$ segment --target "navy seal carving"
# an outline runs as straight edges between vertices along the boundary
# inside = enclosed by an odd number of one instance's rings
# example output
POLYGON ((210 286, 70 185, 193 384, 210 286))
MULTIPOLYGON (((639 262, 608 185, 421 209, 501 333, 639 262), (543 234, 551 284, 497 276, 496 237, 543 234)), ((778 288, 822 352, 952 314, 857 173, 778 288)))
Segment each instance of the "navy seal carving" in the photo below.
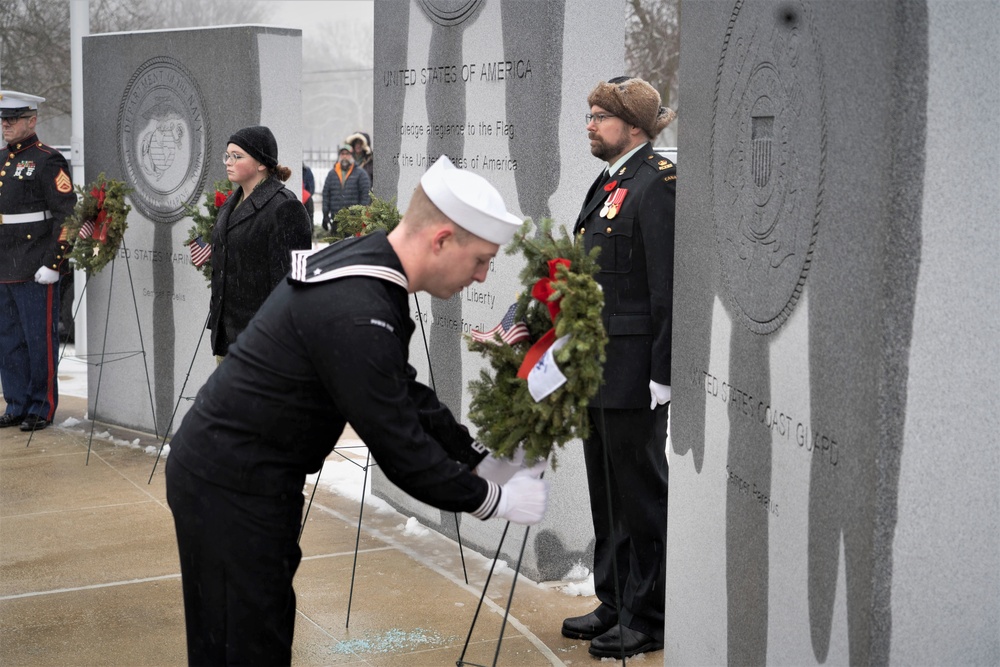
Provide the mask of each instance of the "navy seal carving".
POLYGON ((151 221, 168 223, 183 218, 185 205, 196 205, 207 174, 205 167, 209 135, 200 92, 196 83, 180 63, 168 57, 158 57, 146 61, 135 71, 124 92, 118 116, 119 156, 128 183, 134 190, 130 197, 136 208, 151 221))
POLYGON ((734 7, 723 46, 716 86, 711 158, 717 243, 725 289, 741 323, 755 333, 768 335, 781 327, 793 310, 806 280, 818 227, 825 167, 826 110, 820 54, 804 5, 796 4, 758 6, 738 0, 734 7))

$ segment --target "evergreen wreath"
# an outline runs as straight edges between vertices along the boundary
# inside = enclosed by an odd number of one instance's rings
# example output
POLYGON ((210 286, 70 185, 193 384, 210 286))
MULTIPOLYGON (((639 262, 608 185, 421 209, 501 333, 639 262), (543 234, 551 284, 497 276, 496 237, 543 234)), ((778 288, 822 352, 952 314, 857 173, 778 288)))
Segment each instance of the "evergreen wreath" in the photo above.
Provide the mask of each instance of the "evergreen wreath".
POLYGON ((125 202, 125 196, 133 190, 119 180, 107 180, 103 172, 86 188, 76 187, 79 198, 72 214, 64 220, 62 236, 74 245, 70 256, 77 268, 85 270, 90 276, 100 272, 116 255, 127 228, 127 216, 132 207, 125 202))
POLYGON ((384 200, 372 195, 370 205, 354 205, 340 209, 335 215, 334 220, 336 231, 322 240, 329 242, 335 242, 351 236, 360 236, 379 230, 383 230, 387 233, 392 231, 399 223, 401 216, 396 205, 396 199, 384 200))
MULTIPOLYGON (((214 225, 218 215, 218 211, 232 193, 233 189, 230 180, 221 180, 214 183, 213 191, 206 191, 204 195, 205 212, 203 214, 199 207, 195 207, 188 204, 183 205, 184 211, 187 216, 191 217, 194 224, 189 230, 187 239, 183 245, 187 247, 199 237, 205 242, 211 244, 214 225)), ((211 258, 208 258, 198 269, 207 280, 211 281, 211 258)))
POLYGON ((479 378, 469 382, 472 399, 468 419, 478 427, 477 439, 499 458, 511 458, 519 446, 524 447, 525 461, 529 462, 551 457, 552 468, 556 466, 555 448, 574 438, 585 439, 590 431, 586 407, 601 383, 607 337, 602 323, 603 293, 595 280, 597 247, 588 254, 563 228, 559 237, 552 235, 552 219, 542 219, 535 237, 529 238, 532 222, 527 220, 504 251, 508 255, 521 252, 527 262, 519 277, 526 289, 518 297, 515 319, 527 324, 531 338, 510 345, 469 340, 469 349, 480 353, 489 360, 491 370, 482 369, 479 378), (558 301, 559 311, 554 323, 554 334, 557 339, 567 335, 572 337, 554 356, 559 368, 566 377, 566 383, 537 403, 529 392, 527 381, 517 376, 528 349, 553 327, 549 304, 558 301), (539 281, 548 281, 551 294, 544 303, 530 295, 539 281), (568 265, 555 262, 559 258, 569 260, 568 265))

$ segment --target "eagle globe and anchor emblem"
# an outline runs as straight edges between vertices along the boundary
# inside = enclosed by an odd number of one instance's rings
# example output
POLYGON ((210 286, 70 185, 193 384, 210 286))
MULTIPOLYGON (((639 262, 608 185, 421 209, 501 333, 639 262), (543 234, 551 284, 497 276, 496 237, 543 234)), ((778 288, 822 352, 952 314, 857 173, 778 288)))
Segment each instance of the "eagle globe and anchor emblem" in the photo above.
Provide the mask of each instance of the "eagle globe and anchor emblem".
POLYGON ((156 222, 173 222, 183 217, 185 205, 195 205, 206 175, 205 160, 208 133, 201 95, 194 80, 178 62, 166 57, 150 59, 138 68, 125 90, 119 114, 119 153, 123 168, 133 189, 132 202, 143 215, 156 222))

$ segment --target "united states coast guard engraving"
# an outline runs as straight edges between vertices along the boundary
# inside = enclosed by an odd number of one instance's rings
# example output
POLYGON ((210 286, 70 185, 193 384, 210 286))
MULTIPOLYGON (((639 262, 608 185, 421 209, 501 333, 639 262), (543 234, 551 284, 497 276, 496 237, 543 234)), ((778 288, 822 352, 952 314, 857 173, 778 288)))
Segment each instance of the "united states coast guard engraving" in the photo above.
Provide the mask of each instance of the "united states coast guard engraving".
POLYGON ((769 334, 781 327, 793 310, 804 285, 817 232, 823 189, 826 125, 822 65, 804 6, 794 4, 758 6, 739 0, 734 7, 723 46, 717 78, 711 155, 716 235, 725 289, 740 321, 754 333, 769 334))
POLYGON ((206 175, 205 164, 208 136, 201 95, 195 82, 179 62, 167 57, 157 57, 145 62, 135 71, 124 92, 118 116, 119 157, 130 186, 134 189, 131 198, 133 205, 146 217, 156 222, 169 223, 182 218, 185 204, 195 205, 206 175))

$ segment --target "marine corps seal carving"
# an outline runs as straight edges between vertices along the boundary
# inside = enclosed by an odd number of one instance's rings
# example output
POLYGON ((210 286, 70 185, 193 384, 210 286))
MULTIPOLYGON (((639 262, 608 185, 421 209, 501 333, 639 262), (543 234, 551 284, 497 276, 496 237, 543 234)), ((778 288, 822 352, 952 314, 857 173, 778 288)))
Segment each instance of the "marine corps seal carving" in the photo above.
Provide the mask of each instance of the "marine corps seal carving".
POLYGON ((130 197, 134 206, 145 216, 155 222, 170 223, 183 217, 185 205, 195 205, 207 173, 205 167, 209 134, 200 91, 195 81, 179 62, 168 57, 158 57, 146 61, 136 70, 124 91, 118 117, 119 156, 128 184, 134 190, 130 197))

